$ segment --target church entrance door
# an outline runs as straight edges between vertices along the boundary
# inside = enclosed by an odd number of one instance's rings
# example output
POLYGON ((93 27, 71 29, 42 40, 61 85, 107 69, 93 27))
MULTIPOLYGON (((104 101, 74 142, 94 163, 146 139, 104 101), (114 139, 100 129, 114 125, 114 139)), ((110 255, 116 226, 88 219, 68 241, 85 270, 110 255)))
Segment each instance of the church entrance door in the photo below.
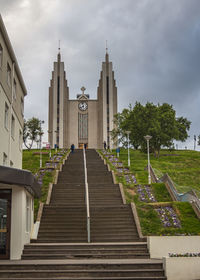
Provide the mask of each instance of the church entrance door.
POLYGON ((0 190, 0 259, 9 259, 10 255, 10 234, 11 214, 11 190, 0 190))
POLYGON ((88 148, 88 143, 79 143, 79 149, 83 149, 85 144, 86 144, 88 148))

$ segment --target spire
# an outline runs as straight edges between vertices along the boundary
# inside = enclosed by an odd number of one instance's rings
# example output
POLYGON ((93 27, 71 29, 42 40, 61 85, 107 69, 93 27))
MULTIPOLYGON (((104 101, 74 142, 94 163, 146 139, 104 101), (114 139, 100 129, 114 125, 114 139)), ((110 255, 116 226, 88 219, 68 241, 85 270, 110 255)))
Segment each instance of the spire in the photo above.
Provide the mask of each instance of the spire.
POLYGON ((107 43, 107 39, 106 42, 106 51, 105 60, 107 64, 109 61, 108 48, 107 43))
POLYGON ((58 54, 57 59, 59 63, 61 61, 60 48, 60 41, 59 39, 58 50, 58 54))

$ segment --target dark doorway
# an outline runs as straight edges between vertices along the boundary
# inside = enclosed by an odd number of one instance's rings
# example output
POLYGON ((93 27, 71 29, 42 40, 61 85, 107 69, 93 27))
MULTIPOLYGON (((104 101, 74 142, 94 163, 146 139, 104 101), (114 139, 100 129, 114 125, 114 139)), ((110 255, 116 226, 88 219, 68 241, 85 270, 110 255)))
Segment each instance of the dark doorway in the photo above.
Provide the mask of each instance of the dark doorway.
POLYGON ((10 257, 10 239, 11 221, 11 190, 6 190, 0 189, 0 259, 9 259, 10 257))

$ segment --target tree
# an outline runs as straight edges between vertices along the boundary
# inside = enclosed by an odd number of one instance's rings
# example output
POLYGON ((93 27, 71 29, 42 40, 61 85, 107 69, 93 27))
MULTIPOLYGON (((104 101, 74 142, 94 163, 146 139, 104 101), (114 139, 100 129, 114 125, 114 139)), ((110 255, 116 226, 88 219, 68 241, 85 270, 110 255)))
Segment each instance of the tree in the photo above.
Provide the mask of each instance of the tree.
POLYGON ((150 150, 155 153, 155 156, 158 156, 162 145, 169 148, 173 146, 173 140, 177 140, 184 141, 187 139, 190 126, 191 122, 186 119, 182 117, 176 118, 176 113, 172 105, 167 104, 167 103, 155 105, 149 102, 144 106, 137 101, 135 105, 132 109, 130 105, 128 109, 124 109, 122 113, 118 113, 115 118, 116 129, 113 130, 113 137, 119 137, 119 141, 123 144, 124 139, 126 139, 126 130, 131 131, 130 136, 130 144, 134 146, 135 149, 141 148, 142 151, 146 151, 146 141, 143 137, 148 134, 152 136, 150 143, 150 150))
POLYGON ((34 117, 28 120, 29 121, 24 120, 23 137, 23 141, 25 146, 30 150, 32 147, 33 143, 38 141, 41 135, 43 135, 43 132, 41 126, 41 121, 37 118, 34 117))

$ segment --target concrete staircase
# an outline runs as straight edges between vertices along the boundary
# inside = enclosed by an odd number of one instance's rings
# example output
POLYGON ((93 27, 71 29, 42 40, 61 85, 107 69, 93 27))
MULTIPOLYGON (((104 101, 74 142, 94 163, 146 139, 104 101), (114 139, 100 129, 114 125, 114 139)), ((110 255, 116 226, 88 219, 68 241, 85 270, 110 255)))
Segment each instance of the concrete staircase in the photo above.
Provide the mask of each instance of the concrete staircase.
POLYGON ((147 248, 147 243, 139 238, 131 209, 129 205, 123 205, 122 199, 118 185, 113 184, 111 173, 107 169, 98 155, 95 150, 87 150, 86 154, 87 160, 88 177, 91 221, 91 243, 87 243, 86 212, 84 193, 84 188, 83 152, 77 149, 74 154, 71 154, 59 176, 58 183, 53 188, 50 205, 45 205, 42 218, 37 241, 26 245, 24 249, 21 261, 9 262, 0 263, 0 279, 32 279, 67 280, 71 279, 87 280, 91 279, 100 280, 110 279, 114 280, 131 279, 145 280, 156 279, 163 280, 165 279, 162 261, 158 260, 150 260, 147 248))
POLYGON ((91 220, 91 238, 92 242, 131 242, 140 241, 137 231, 135 223, 130 205, 123 205, 123 203, 119 187, 119 185, 114 185, 111 172, 109 172, 101 159, 97 155, 96 150, 87 150, 87 159, 88 179, 89 189, 91 220))

